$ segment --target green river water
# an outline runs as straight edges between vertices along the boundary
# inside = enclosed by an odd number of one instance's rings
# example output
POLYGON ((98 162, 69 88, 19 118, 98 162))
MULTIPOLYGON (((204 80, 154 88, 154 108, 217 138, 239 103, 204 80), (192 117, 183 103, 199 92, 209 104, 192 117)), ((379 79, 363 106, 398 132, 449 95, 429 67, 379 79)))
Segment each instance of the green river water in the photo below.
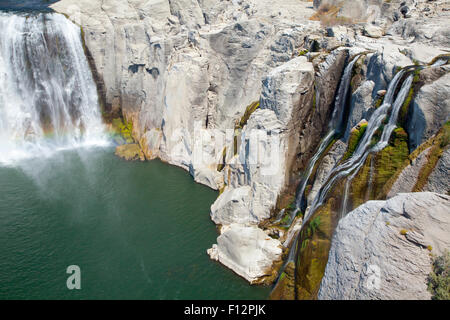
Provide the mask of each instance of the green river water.
POLYGON ((0 167, 0 299, 266 299, 271 288, 252 286, 225 267, 209 259, 206 251, 216 241, 217 231, 209 216, 209 210, 218 193, 206 187, 195 183, 189 174, 183 170, 157 161, 147 162, 126 162, 114 156, 112 148, 94 148, 60 152, 52 157, 26 160, 13 167, 0 167), (66 286, 67 275, 66 268, 70 265, 78 265, 81 270, 81 290, 68 290, 66 286))

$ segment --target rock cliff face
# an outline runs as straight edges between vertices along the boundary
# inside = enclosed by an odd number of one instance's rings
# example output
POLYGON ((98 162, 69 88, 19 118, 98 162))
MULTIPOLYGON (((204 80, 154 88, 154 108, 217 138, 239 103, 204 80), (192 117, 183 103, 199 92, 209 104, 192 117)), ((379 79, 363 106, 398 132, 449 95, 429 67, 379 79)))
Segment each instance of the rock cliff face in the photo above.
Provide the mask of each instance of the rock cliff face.
POLYGON ((334 236, 328 262, 318 295, 318 299, 430 299, 431 295, 427 290, 427 283, 426 279, 431 270, 431 254, 442 255, 445 249, 449 248, 450 242, 448 235, 450 231, 450 197, 433 193, 412 193, 410 194, 400 194, 386 201, 370 201, 354 210, 341 220, 334 236))
MULTIPOLYGON (((316 298, 326 266, 328 275, 332 268, 327 262, 332 237, 341 217, 368 200, 394 198, 400 192, 430 191, 448 194, 449 93, 449 5, 443 1, 358 1, 242 0, 225 1, 201 0, 62 0, 52 5, 52 9, 65 14, 82 28, 87 54, 97 82, 105 113, 112 117, 119 115, 132 124, 133 158, 160 159, 189 171, 196 181, 221 192, 211 209, 211 219, 220 226, 220 237, 208 252, 211 258, 219 261, 253 284, 274 279, 295 235, 292 258, 288 266, 290 282, 279 298, 316 298), (370 154, 358 170, 332 188, 322 204, 300 230, 301 221, 326 183, 331 171, 354 153, 373 114, 381 106, 389 84, 400 69, 405 69, 405 76, 415 76, 411 88, 400 109, 395 130, 384 149, 370 154), (330 122, 336 110, 338 93, 344 68, 356 57, 347 96, 343 97, 345 126, 335 132, 315 164, 305 190, 304 207, 296 207, 296 191, 302 176, 326 135, 330 133, 330 122)), ((387 118, 373 137, 373 144, 379 139, 387 118)), ((333 245, 336 256, 344 247, 333 245)), ((440 196, 434 195, 427 202, 438 201, 440 196)), ((349 293, 341 290, 342 298, 350 298, 349 293)), ((427 297, 421 290, 420 297, 427 297)))
POLYGON ((236 120, 243 116, 246 106, 259 99, 261 89, 261 81, 271 69, 290 60, 308 32, 308 25, 301 25, 295 22, 300 17, 306 17, 312 10, 303 5, 295 6, 295 1, 286 1, 279 9, 279 14, 272 14, 270 1, 223 1, 218 7, 214 1, 172 0, 149 1, 87 0, 82 1, 64 0, 52 5, 55 10, 66 14, 83 28, 86 46, 92 56, 95 67, 104 83, 104 97, 107 109, 113 110, 120 109, 126 118, 134 122, 134 134, 149 159, 157 157, 190 171, 196 180, 215 189, 221 188, 224 184, 222 175, 215 170, 217 162, 216 156, 222 153, 224 142, 214 141, 216 148, 202 151, 202 160, 195 160, 194 130, 206 129, 223 131, 234 128, 236 120))

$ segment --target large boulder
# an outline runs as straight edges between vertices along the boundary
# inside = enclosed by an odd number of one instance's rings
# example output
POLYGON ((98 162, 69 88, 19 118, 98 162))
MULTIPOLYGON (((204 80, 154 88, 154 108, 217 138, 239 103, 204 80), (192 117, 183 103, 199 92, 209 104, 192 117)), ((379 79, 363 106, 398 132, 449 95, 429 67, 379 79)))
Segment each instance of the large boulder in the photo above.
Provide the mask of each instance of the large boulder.
POLYGON ((407 193, 398 195, 386 201, 369 201, 351 212, 340 221, 332 241, 328 262, 318 295, 318 299, 430 299, 431 295, 427 290, 427 277, 431 270, 432 259, 430 254, 440 255, 450 247, 450 196, 433 193, 407 193))
POLYGON ((254 226, 244 226, 235 224, 222 228, 222 234, 217 238, 217 244, 207 251, 211 258, 220 262, 231 269, 251 283, 258 282, 262 277, 271 275, 273 271, 272 268, 273 262, 281 260, 282 250, 279 242, 271 238, 260 229, 254 226))

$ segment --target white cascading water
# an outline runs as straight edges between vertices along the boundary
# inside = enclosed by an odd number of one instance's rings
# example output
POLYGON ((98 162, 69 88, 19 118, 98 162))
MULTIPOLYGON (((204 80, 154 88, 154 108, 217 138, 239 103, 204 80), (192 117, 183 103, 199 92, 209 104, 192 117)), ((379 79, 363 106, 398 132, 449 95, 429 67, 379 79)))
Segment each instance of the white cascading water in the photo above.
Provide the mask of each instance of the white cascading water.
POLYGON ((350 84, 353 67, 360 56, 358 55, 347 65, 343 73, 336 97, 332 118, 330 125, 329 132, 321 142, 317 151, 309 162, 299 186, 296 201, 296 208, 291 215, 290 224, 291 224, 301 207, 305 190, 315 165, 331 142, 342 127, 345 110, 346 100, 350 84))
MULTIPOLYGON (((335 100, 333 112, 329 127, 329 131, 326 136, 322 140, 316 153, 310 160, 307 168, 300 183, 297 195, 296 204, 296 208, 291 215, 289 225, 291 225, 297 214, 301 209, 305 189, 314 168, 317 162, 331 142, 343 127, 344 116, 346 103, 353 67, 357 60, 359 59, 360 55, 358 55, 348 64, 344 70, 335 100)), ((296 241, 294 241, 286 261, 281 270, 284 271, 288 263, 294 261, 296 241)))
MULTIPOLYGON (((305 214, 300 231, 316 210, 323 202, 328 193, 338 179, 348 177, 347 183, 344 192, 344 203, 349 195, 348 194, 350 183, 359 171, 359 170, 366 160, 369 154, 378 152, 387 146, 390 136, 395 128, 400 109, 410 89, 414 77, 410 74, 404 82, 394 102, 394 95, 398 85, 406 71, 402 68, 395 76, 390 83, 382 105, 374 111, 369 121, 363 137, 352 157, 342 164, 337 166, 331 171, 309 209, 305 214), (371 148, 372 137, 388 115, 391 109, 389 123, 384 127, 381 139, 371 148)), ((281 270, 280 275, 285 269, 287 264, 294 261, 298 239, 298 235, 291 247, 287 260, 281 270)))
POLYGON ((96 88, 83 48, 80 29, 62 15, 53 13, 19 14, 0 12, 0 163, 9 164, 25 158, 51 155, 57 150, 74 148, 82 146, 103 145, 108 144, 101 116, 96 88))
MULTIPOLYGON (((405 70, 401 70, 396 75, 389 85, 383 104, 374 112, 369 121, 364 135, 358 146, 350 159, 339 165, 332 170, 328 176, 325 183, 317 195, 312 204, 310 209, 305 216, 304 223, 306 223, 315 211, 323 202, 328 193, 338 179, 346 177, 353 173, 348 179, 347 183, 350 183, 356 175, 370 153, 377 153, 387 146, 391 135, 396 126, 399 111, 411 87, 413 79, 412 75, 408 76, 404 82, 393 104, 392 103, 395 91, 401 79, 404 74, 405 70), (388 115, 389 110, 391 110, 390 116, 388 124, 384 128, 380 140, 371 148, 372 137, 388 115)), ((349 188, 345 188, 344 200, 346 199, 349 188)))

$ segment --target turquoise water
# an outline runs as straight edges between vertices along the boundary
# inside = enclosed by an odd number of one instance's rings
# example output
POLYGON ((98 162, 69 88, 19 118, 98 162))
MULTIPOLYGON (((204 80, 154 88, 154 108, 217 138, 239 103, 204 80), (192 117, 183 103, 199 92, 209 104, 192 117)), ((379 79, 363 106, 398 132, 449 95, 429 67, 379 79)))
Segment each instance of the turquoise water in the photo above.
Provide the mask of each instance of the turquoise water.
POLYGON ((209 259, 206 251, 216 240, 217 234, 216 229, 209 216, 209 209, 218 194, 207 187, 194 183, 189 174, 183 170, 155 161, 142 163, 138 162, 126 162, 114 156, 112 148, 102 149, 83 149, 61 152, 51 158, 27 160, 16 167, 0 167, 0 299, 266 299, 271 288, 251 286, 228 269, 209 259), (81 290, 68 290, 66 286, 66 268, 70 265, 78 265, 81 269, 81 290))

